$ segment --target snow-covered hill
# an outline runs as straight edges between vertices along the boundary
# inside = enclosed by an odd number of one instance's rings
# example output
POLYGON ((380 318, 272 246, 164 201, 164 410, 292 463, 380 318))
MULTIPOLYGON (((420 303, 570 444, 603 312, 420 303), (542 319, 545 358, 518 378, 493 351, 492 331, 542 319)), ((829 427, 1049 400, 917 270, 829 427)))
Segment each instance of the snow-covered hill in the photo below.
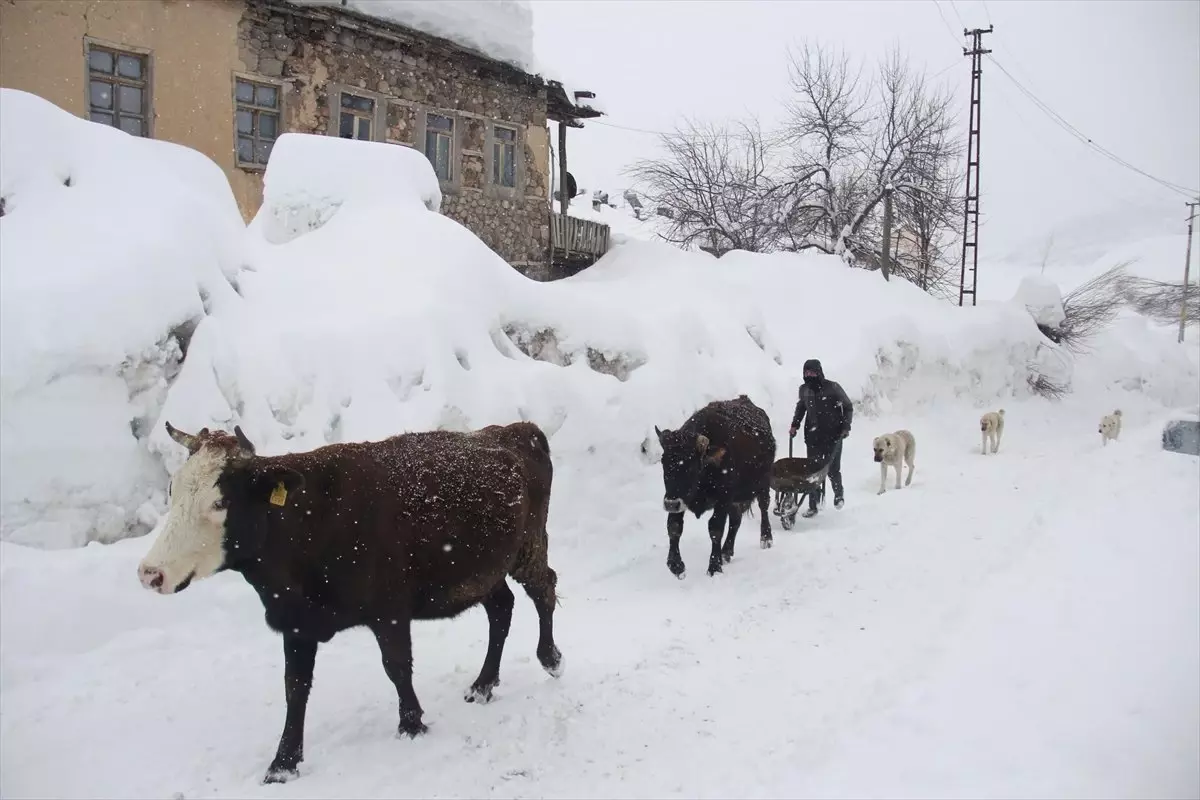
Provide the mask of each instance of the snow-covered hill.
MULTIPOLYGON (((77 797, 978 796, 1195 796, 1200 789, 1199 461, 1159 449, 1162 422, 1200 402, 1200 348, 1138 318, 1125 318, 1094 353, 1074 361, 1073 392, 1058 404, 1030 396, 1026 381, 1048 347, 1025 309, 1005 296, 965 310, 818 256, 687 253, 630 235, 594 268, 550 285, 523 279, 460 225, 437 214, 437 185, 421 155, 402 148, 288 134, 274 147, 263 210, 247 230, 226 223, 233 199, 202 157, 81 122, 30 96, 0 89, 1 303, 0 795, 77 797), (282 725, 282 652, 251 589, 225 573, 168 599, 141 590, 134 571, 148 538, 78 546, 142 532, 156 522, 167 477, 184 455, 162 430, 165 419, 184 429, 242 426, 264 454, 439 426, 459 429, 529 418, 548 431, 555 464, 549 551, 564 602, 555 619, 567 675, 554 682, 532 661, 536 615, 519 599, 496 703, 464 705, 460 694, 484 655, 484 613, 415 628, 416 679, 431 731, 417 742, 394 738, 396 699, 370 635, 352 630, 320 650, 301 779, 279 788, 258 785, 282 725), (802 361, 817 356, 860 406, 844 457, 848 505, 801 522, 766 552, 745 541, 723 577, 670 577, 652 426, 676 426, 705 401, 745 392, 768 411, 784 443, 802 361), (917 475, 911 488, 878 496, 870 438, 901 426, 918 436, 917 475), (978 414, 1003 405, 1009 421, 999 455, 979 455, 978 414), (115 204, 95 186, 105 168, 141 176, 95 229, 80 222, 115 204), (1117 406, 1126 418, 1120 442, 1101 448, 1095 422, 1117 406), (145 234, 136 203, 155 207, 156 236, 145 234)), ((683 557, 695 562, 708 547, 703 522, 687 521, 683 557)))

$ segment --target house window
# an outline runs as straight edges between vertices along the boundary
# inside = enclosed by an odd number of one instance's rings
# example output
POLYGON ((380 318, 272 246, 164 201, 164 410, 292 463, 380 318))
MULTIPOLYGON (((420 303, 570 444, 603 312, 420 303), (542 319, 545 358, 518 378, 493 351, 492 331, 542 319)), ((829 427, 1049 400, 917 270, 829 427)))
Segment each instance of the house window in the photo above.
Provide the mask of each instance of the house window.
POLYGON ((427 115, 425 145, 425 154, 432 164, 436 175, 442 181, 452 181, 452 162, 451 158, 454 120, 448 117, 431 113, 427 115))
POLYGON ((516 148, 517 130, 499 126, 495 126, 492 159, 492 178, 494 183, 502 187, 511 188, 516 187, 516 148))
POLYGON ((372 137, 372 127, 375 110, 375 100, 348 93, 341 93, 341 107, 339 123, 339 138, 345 138, 371 141, 372 137))
POLYGON ((278 86, 250 81, 238 78, 235 86, 236 106, 237 160, 240 166, 265 165, 279 132, 280 116, 280 92, 278 86))
POLYGON ((129 134, 142 137, 149 136, 148 118, 149 96, 147 56, 91 45, 88 49, 89 93, 89 117, 91 121, 119 128, 129 134))

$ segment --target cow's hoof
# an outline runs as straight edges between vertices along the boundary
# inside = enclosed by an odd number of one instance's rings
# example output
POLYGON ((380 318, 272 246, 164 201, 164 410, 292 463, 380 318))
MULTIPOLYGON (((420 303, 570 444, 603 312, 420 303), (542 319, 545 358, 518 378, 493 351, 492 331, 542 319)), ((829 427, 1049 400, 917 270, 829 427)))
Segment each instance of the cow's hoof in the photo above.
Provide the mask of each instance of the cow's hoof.
POLYGON ((493 700, 493 689, 499 683, 498 682, 488 685, 480 686, 474 685, 469 688, 465 694, 464 700, 469 703, 487 704, 493 700))
POLYGON ((770 549, 773 544, 773 539, 768 537, 764 537, 760 539, 760 549, 770 549))
POLYGON ((562 678, 563 674, 563 654, 556 648, 551 648, 550 652, 543 653, 539 652, 538 657, 538 661, 543 669, 553 678, 562 678))
POLYGON ((398 735, 410 738, 414 738, 428 732, 428 727, 418 719, 414 720, 406 720, 402 719, 398 727, 398 735))
POLYGON ((564 672, 565 667, 564 663, 564 659, 560 652, 556 647, 551 657, 543 659, 539 656, 539 660, 545 671, 554 678, 560 678, 564 672))
POLYGON ((687 575, 686 570, 679 571, 681 572, 675 574, 676 578, 681 581, 685 579, 687 575))
POLYGON ((677 562, 668 562, 668 567, 671 573, 681 580, 686 576, 686 569, 684 564, 681 560, 677 562))
POLYGON ((727 552, 723 551, 721 555, 723 562, 727 564, 731 562, 733 558, 733 551, 727 552))
POLYGON ((282 784, 299 777, 298 769, 294 768, 275 767, 273 765, 267 772, 262 781, 263 784, 282 784))
POLYGON ((714 563, 709 566, 707 573, 709 577, 712 577, 719 574, 723 574, 723 569, 719 563, 714 563))

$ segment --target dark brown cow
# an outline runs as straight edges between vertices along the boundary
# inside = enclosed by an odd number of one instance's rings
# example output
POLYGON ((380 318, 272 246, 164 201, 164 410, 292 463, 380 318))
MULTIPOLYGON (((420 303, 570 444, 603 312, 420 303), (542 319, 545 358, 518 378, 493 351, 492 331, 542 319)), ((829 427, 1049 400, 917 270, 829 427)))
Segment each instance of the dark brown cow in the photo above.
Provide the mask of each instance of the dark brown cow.
POLYGON ((377 442, 328 445, 309 452, 260 457, 238 427, 234 436, 205 429, 193 437, 166 424, 172 439, 188 448, 189 458, 173 477, 168 515, 161 533, 138 568, 142 585, 165 595, 180 591, 193 581, 226 569, 239 572, 261 597, 268 626, 283 635, 287 710, 283 733, 265 782, 280 782, 296 776, 303 753, 304 719, 318 645, 351 626, 368 626, 377 638, 385 670, 399 694, 399 732, 413 737, 427 730, 412 682, 411 620, 450 618, 481 603, 490 623, 489 642, 482 669, 465 697, 470 702, 491 700, 515 600, 505 578, 510 574, 532 599, 541 620, 537 659, 552 676, 561 675, 562 657, 554 642, 552 620, 556 599, 556 573, 548 566, 546 523, 552 476, 548 443, 541 429, 530 423, 491 427, 472 433, 432 432, 405 434, 377 442))
POLYGON ((685 567, 679 548, 686 510, 693 512, 697 518, 712 510, 708 525, 711 544, 708 576, 722 572, 722 564, 732 561, 736 537, 744 515, 756 500, 761 512, 760 546, 769 549, 773 540, 768 513, 770 497, 770 474, 776 451, 776 444, 767 414, 743 394, 734 399, 712 402, 696 412, 677 430, 655 430, 663 450, 664 505, 669 539, 668 568, 678 579, 685 577, 685 567), (724 531, 728 519, 728 535, 724 531))

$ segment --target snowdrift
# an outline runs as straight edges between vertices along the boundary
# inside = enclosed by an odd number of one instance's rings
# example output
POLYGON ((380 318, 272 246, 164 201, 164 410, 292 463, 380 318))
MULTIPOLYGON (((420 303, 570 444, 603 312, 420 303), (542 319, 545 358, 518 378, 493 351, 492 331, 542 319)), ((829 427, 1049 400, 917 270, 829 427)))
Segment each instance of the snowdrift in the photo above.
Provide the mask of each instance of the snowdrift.
MULTIPOLYGON (((823 256, 729 254, 719 260, 656 243, 628 241, 594 267, 571 279, 546 285, 523 278, 457 223, 431 211, 428 164, 411 151, 301 135, 281 137, 268 168, 264 207, 249 228, 250 270, 239 283, 245 300, 234 313, 206 319, 197 331, 180 377, 162 414, 184 429, 240 424, 263 453, 311 448, 331 441, 377 439, 406 429, 463 428, 527 418, 547 428, 558 454, 612 448, 636 452, 654 424, 675 425, 707 400, 748 392, 786 427, 803 359, 815 356, 868 409, 888 400, 926 401, 953 394, 981 403, 1024 390, 1029 361, 1042 340, 1027 312, 1008 303, 968 311, 948 306, 901 282, 888 283, 823 256), (359 156, 379 183, 346 183, 343 171, 322 169, 353 148, 359 156), (418 166, 428 175, 405 180, 403 172, 418 166), (413 163, 387 164, 391 153, 413 163)), ((181 456, 157 424, 151 443, 171 461, 181 456)))
MULTIPOLYGON (((730 253, 720 259, 629 236, 598 264, 573 278, 548 284, 523 278, 460 224, 437 213, 441 197, 430 165, 412 149, 297 134, 281 136, 268 167, 263 207, 247 229, 240 224, 233 198, 215 165, 195 153, 81 122, 28 95, 4 94, 3 343, 3 538, 57 548, 145 532, 163 509, 166 480, 185 455, 165 434, 163 420, 188 430, 240 425, 265 455, 430 428, 466 429, 521 419, 535 421, 550 434, 555 457, 629 464, 655 459, 654 425, 675 427, 704 402, 746 393, 770 413, 783 444, 804 359, 817 356, 867 415, 947 403, 981 406, 1028 394, 1028 380, 1053 351, 1021 303, 999 302, 963 309, 935 300, 908 283, 845 267, 832 256, 730 253)), ((1094 388, 1152 388, 1172 403, 1195 404, 1197 366, 1149 328, 1120 353, 1120 369, 1099 371, 1094 388)))
POLYGON ((78 119, 35 95, 0 89, 0 196, 0 408, 0 537, 55 547, 110 540, 150 529, 138 506, 160 503, 166 473, 139 442, 155 421, 170 380, 178 370, 189 331, 208 310, 217 310, 238 298, 230 282, 236 277, 242 222, 231 191, 219 168, 198 152, 172 144, 132 137, 118 130, 78 119))

